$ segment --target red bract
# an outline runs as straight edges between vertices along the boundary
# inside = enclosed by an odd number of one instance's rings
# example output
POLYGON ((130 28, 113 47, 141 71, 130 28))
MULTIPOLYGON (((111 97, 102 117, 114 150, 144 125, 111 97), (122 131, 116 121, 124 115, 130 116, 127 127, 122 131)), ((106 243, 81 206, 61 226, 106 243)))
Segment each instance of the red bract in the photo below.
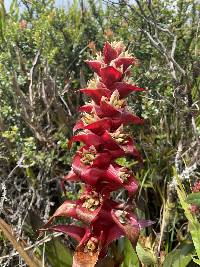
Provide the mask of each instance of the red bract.
POLYGON ((128 68, 128 67, 135 63, 136 63, 136 59, 133 57, 129 57, 121 56, 117 58, 113 61, 113 64, 118 68, 122 66, 123 66, 123 70, 122 68, 123 74, 128 68))
POLYGON ((111 91, 106 88, 98 88, 94 89, 90 88, 86 88, 84 89, 85 88, 79 90, 84 93, 86 95, 92 98, 93 101, 98 105, 101 100, 102 96, 109 97, 111 96, 111 91))
POLYGON ((90 66, 90 68, 94 71, 99 75, 100 75, 100 71, 102 64, 102 62, 97 60, 86 60, 88 61, 84 61, 90 66))
POLYGON ((139 161, 143 161, 139 153, 136 148, 133 140, 130 136, 130 135, 123 132, 123 127, 119 127, 115 132, 110 133, 106 130, 103 135, 99 136, 98 135, 91 132, 91 131, 87 130, 76 135, 70 140, 69 145, 71 147, 72 142, 78 142, 76 141, 82 142, 89 146, 93 145, 97 149, 101 149, 103 145, 104 149, 105 149, 109 150, 112 155, 117 155, 117 157, 121 157, 127 155, 132 155, 136 159, 139 161))
POLYGON ((122 98, 126 97, 131 93, 135 91, 144 91, 144 89, 142 88, 140 88, 134 85, 123 82, 117 82, 113 84, 112 89, 113 91, 116 90, 119 92, 120 98, 122 98))
POLYGON ((90 68, 96 72, 94 79, 90 80, 87 88, 80 89, 81 92, 90 97, 92 101, 80 107, 81 117, 72 130, 76 133, 69 142, 69 148, 75 142, 81 142, 82 146, 75 154, 73 158, 71 171, 63 178, 63 182, 81 182, 86 185, 83 192, 76 201, 66 200, 56 211, 42 230, 47 230, 61 232, 76 239, 78 243, 74 256, 73 267, 94 267, 97 261, 106 256, 109 244, 118 238, 124 236, 130 239, 133 246, 135 246, 137 242, 141 228, 151 225, 151 221, 139 221, 133 212, 133 207, 124 203, 119 203, 111 199, 112 192, 121 189, 126 190, 131 198, 131 200, 138 189, 138 183, 132 171, 127 167, 123 167, 115 162, 120 157, 130 156, 139 162, 143 161, 136 147, 133 139, 123 126, 130 124, 142 124, 143 120, 134 114, 129 110, 125 99, 130 93, 144 90, 131 83, 130 73, 130 66, 136 63, 136 59, 127 53, 122 42, 118 42, 110 43, 106 42, 103 51, 103 55, 98 54, 97 59, 86 61, 90 68), (72 225, 60 225, 52 226, 52 222, 58 217, 72 217, 75 221, 79 220, 82 221, 82 226, 72 225))
POLYGON ((101 68, 100 71, 100 76, 102 80, 103 83, 108 87, 112 85, 116 82, 121 81, 122 77, 122 72, 119 70, 118 70, 112 66, 106 66, 108 67, 101 68))

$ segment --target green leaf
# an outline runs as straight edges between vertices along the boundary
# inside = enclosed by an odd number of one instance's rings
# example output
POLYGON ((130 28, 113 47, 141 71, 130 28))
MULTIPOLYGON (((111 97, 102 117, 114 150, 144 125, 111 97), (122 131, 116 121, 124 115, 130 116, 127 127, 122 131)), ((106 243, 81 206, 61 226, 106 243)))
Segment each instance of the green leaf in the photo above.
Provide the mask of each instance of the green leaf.
POLYGON ((124 157, 120 157, 122 158, 117 158, 116 161, 116 163, 122 166, 126 166, 127 162, 126 158, 124 157))
POLYGON ((69 251, 61 242, 58 238, 56 238, 46 244, 46 255, 49 263, 54 267, 71 267, 72 265, 72 256, 69 251))
POLYGON ((130 241, 127 239, 125 239, 124 246, 124 260, 121 266, 122 267, 139 267, 139 261, 136 253, 132 246, 130 241))
POLYGON ((6 12, 4 4, 4 1, 2 0, 0 0, 0 34, 3 40, 4 36, 5 24, 5 16, 6 12))
POLYGON ((194 246, 199 259, 199 263, 200 261, 200 224, 197 222, 190 222, 189 225, 189 230, 191 234, 194 246))
POLYGON ((196 259, 194 257, 192 258, 195 263, 199 265, 200 265, 200 260, 196 259))
POLYGON ((167 255, 163 264, 163 267, 186 267, 191 260, 192 258, 191 253, 185 254, 183 250, 179 249, 176 250, 171 252, 167 255))
POLYGON ((195 204, 199 206, 200 206, 200 192, 196 192, 198 193, 192 193, 187 196, 186 200, 188 204, 195 204))
POLYGON ((156 258, 152 251, 150 249, 144 248, 138 243, 137 242, 136 251, 138 256, 141 262, 146 265, 152 265, 156 266, 157 260, 156 262, 156 258))
POLYGON ((198 257, 200 262, 200 224, 197 219, 197 218, 192 215, 189 209, 189 205, 186 201, 187 197, 186 198, 186 194, 180 180, 176 172, 176 170, 174 170, 174 174, 178 183, 177 189, 177 193, 182 207, 184 209, 185 215, 189 222, 189 231, 191 235, 194 246, 198 257))
POLYGON ((11 15, 13 19, 14 17, 16 22, 17 21, 19 16, 19 7, 17 1, 18 0, 13 0, 10 6, 10 15, 11 15))

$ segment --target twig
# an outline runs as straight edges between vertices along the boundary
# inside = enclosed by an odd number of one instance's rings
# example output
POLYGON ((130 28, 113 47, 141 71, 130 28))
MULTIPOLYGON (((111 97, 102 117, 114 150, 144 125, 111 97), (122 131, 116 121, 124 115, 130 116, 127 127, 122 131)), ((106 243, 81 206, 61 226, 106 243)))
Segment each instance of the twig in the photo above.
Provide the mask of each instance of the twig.
MULTIPOLYGON (((61 233, 54 233, 50 235, 45 237, 42 239, 36 242, 34 242, 36 243, 32 245, 25 248, 23 249, 26 251, 30 250, 39 246, 42 246, 43 244, 48 242, 52 240, 52 235, 55 238, 60 236, 64 234, 61 233)), ((19 252, 16 252, 14 253, 0 257, 0 261, 7 258, 13 257, 19 255, 19 252)))
POLYGON ((27 209, 26 208, 26 212, 23 219, 21 224, 21 228, 19 234, 21 234, 23 226, 27 217, 29 211, 32 207, 36 196, 35 191, 33 187, 31 187, 30 190, 32 190, 32 198, 30 203, 27 209))
MULTIPOLYGON (((40 120, 47 112, 48 114, 48 112, 52 105, 54 101, 56 96, 55 89, 55 81, 51 79, 51 87, 53 90, 52 89, 53 95, 54 96, 52 96, 50 101, 47 100, 45 89, 44 84, 42 86, 43 99, 46 106, 46 109, 42 112, 40 116, 37 117, 37 120, 40 120)), ((48 91, 50 88, 49 86, 48 91)))
POLYGON ((23 162, 24 156, 23 154, 18 161, 17 164, 9 174, 7 178, 7 179, 11 178, 15 171, 18 167, 21 167, 21 163, 23 162))
POLYGON ((6 195, 7 192, 5 182, 2 182, 1 186, 3 193, 2 191, 2 195, 0 201, 0 213, 1 213, 3 209, 4 201, 7 200, 6 195))
POLYGON ((29 89, 29 93, 30 105, 33 106, 33 87, 32 89, 33 83, 33 76, 35 68, 37 64, 38 60, 40 56, 41 51, 41 47, 36 54, 36 55, 33 61, 32 66, 30 70, 29 76, 30 80, 29 89))
POLYGON ((23 246, 22 242, 17 242, 15 237, 12 233, 11 227, 2 219, 0 217, 0 228, 8 240, 12 243, 13 247, 17 250, 20 255, 24 260, 29 267, 40 267, 40 265, 38 261, 37 263, 35 259, 30 257, 28 253, 24 250, 24 246, 23 246))
MULTIPOLYGON (((42 256, 42 267, 44 267, 45 263, 45 253, 46 243, 43 243, 42 256)), ((45 235, 46 237, 46 233, 45 231, 45 235)))
POLYGON ((66 108, 68 112, 69 116, 72 116, 72 113, 69 107, 69 106, 62 96, 62 95, 59 94, 59 96, 66 108))

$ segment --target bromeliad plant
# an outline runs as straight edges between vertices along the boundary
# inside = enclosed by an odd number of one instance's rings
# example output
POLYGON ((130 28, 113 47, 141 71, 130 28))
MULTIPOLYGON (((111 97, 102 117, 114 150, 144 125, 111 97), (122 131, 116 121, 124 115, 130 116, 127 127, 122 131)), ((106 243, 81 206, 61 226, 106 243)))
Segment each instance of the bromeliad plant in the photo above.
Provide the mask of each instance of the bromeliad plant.
POLYGON ((120 237, 125 236, 130 240, 134 247, 137 242, 141 228, 150 224, 150 222, 137 219, 136 215, 132 211, 133 207, 129 204, 124 203, 120 203, 111 198, 112 192, 124 188, 132 198, 138 189, 138 184, 131 170, 116 163, 116 159, 128 155, 133 156, 137 161, 142 162, 141 157, 135 146, 134 142, 130 135, 125 131, 124 126, 130 123, 135 124, 142 124, 143 120, 132 114, 128 107, 125 99, 131 92, 144 90, 131 83, 130 72, 130 66, 137 62, 134 57, 128 54, 122 42, 116 42, 110 43, 106 42, 103 49, 103 55, 97 53, 97 59, 85 61, 95 73, 94 78, 88 82, 88 87, 79 91, 92 98, 91 102, 86 104, 80 108, 81 117, 74 127, 75 136, 71 140, 69 145, 71 146, 73 142, 80 142, 84 144, 76 153, 73 159, 72 168, 68 175, 63 179, 66 181, 77 181, 85 183, 84 190, 79 199, 75 201, 67 200, 57 209, 44 228, 54 231, 62 232, 74 238, 79 242, 74 255, 73 266, 82 267, 95 266, 98 260, 104 258, 107 253, 109 244, 120 237), (51 226, 52 221, 59 216, 69 216, 77 220, 82 220, 82 227, 75 224, 69 225, 61 225, 51 226))

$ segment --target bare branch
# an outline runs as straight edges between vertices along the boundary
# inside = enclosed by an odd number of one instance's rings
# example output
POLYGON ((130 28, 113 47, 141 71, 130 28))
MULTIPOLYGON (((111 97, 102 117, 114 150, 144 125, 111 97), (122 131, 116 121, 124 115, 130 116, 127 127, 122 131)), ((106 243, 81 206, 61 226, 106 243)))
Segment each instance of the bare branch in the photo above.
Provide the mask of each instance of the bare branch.
POLYGON ((33 87, 32 89, 33 85, 33 77, 34 71, 41 53, 41 49, 39 49, 38 52, 37 52, 32 64, 32 66, 30 70, 29 76, 30 80, 29 89, 29 95, 30 105, 33 106, 33 87))
POLYGON ((17 242, 15 237, 12 233, 11 227, 3 220, 0 217, 0 228, 7 239, 11 242, 14 247, 19 253, 23 258, 27 264, 28 266, 33 267, 39 267, 40 265, 38 261, 38 259, 36 263, 36 259, 30 257, 28 253, 24 250, 24 244, 23 246, 22 242, 17 242))
MULTIPOLYGON (((38 247, 43 245, 48 242, 52 241, 52 238, 55 238, 60 236, 64 234, 60 233, 51 233, 53 234, 49 235, 46 236, 42 239, 38 241, 37 241, 32 245, 24 248, 24 251, 27 251, 32 249, 36 249, 38 247)), ((19 252, 14 252, 14 253, 0 257, 0 261, 7 258, 12 257, 19 255, 19 252)))

